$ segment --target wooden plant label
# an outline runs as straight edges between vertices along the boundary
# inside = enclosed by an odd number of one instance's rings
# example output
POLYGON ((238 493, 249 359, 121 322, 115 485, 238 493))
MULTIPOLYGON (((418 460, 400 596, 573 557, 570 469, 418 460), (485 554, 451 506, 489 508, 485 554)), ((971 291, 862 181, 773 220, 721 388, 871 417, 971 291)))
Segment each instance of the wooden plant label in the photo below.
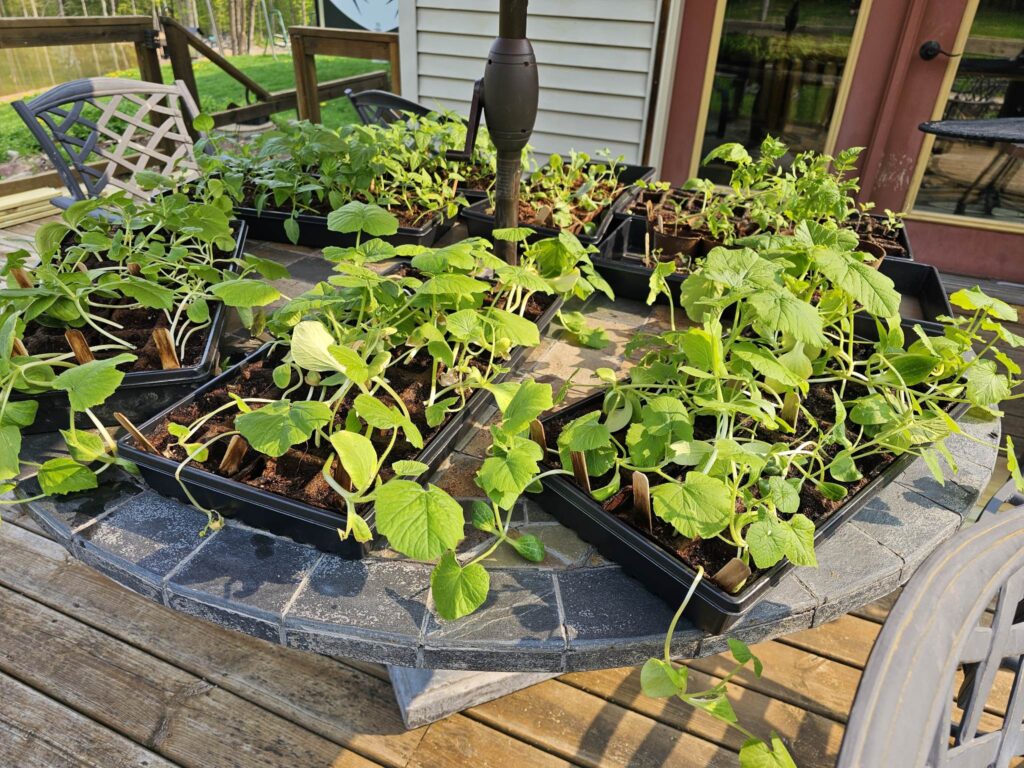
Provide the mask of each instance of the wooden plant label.
POLYGON ((340 459, 336 459, 332 473, 335 480, 338 484, 348 492, 352 492, 354 488, 351 478, 341 463, 340 459))
POLYGON ((127 269, 130 275, 137 277, 141 275, 141 266, 137 263, 131 263, 127 265, 127 269))
POLYGON ((32 288, 33 284, 32 280, 28 273, 23 268, 11 268, 10 273, 21 288, 32 288))
POLYGON ((553 213, 551 208, 547 206, 541 206, 536 209, 535 219, 534 223, 543 226, 552 226, 552 217, 553 213))
POLYGON ((545 430, 543 425, 540 421, 535 419, 530 424, 530 437, 535 442, 546 452, 547 448, 547 444, 545 430))
POLYGON ((17 338, 14 338, 12 352, 14 356, 30 356, 26 348, 21 340, 17 338))
POLYGON ((234 435, 229 442, 224 455, 219 465, 219 471, 229 475, 237 473, 246 454, 249 446, 245 440, 241 435, 234 435))
POLYGON ((646 475, 639 471, 634 471, 632 477, 632 483, 633 503, 634 507, 642 512, 647 522, 647 526, 650 533, 653 534, 653 524, 652 511, 649 481, 646 475))
POLYGON ((92 362, 95 358, 88 343, 81 331, 74 329, 68 329, 65 333, 65 338, 74 354, 77 362, 81 364, 92 362))
POLYGON ((585 455, 579 451, 571 451, 570 456, 572 464, 574 477, 579 485, 589 496, 592 492, 586 462, 585 455))
POLYGON ((738 558, 734 557, 713 576, 713 580, 724 590, 730 594, 735 593, 750 576, 752 572, 748 565, 738 558))
POLYGON ((115 412, 114 417, 118 422, 136 441, 143 449, 156 455, 160 455, 160 453, 156 448, 126 416, 120 412, 115 412))
POLYGON ((181 365, 175 347, 173 340, 167 328, 158 328, 153 331, 152 336, 156 344, 161 361, 161 365, 164 370, 181 368, 181 365))

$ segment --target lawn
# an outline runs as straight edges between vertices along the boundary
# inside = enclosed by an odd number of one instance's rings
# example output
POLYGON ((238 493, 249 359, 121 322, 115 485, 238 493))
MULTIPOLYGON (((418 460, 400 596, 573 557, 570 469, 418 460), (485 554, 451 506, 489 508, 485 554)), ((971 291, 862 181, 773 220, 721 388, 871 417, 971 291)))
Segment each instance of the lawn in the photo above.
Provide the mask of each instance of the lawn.
MULTIPOLYGON (((193 62, 203 112, 215 112, 226 108, 232 103, 239 105, 246 104, 244 88, 210 61, 202 59, 193 62)), ((269 56, 256 55, 231 57, 232 63, 270 91, 285 90, 294 87, 294 73, 291 57, 280 53, 276 60, 269 56)), ((0 162, 11 149, 21 155, 33 155, 39 152, 38 145, 8 102, 0 105, 0 162)), ((318 74, 320 82, 387 68, 388 64, 369 60, 332 57, 318 58, 318 74)), ((325 125, 333 126, 354 122, 358 119, 346 98, 342 98, 327 103, 322 109, 322 119, 325 125)), ((110 73, 116 77, 138 78, 138 70, 133 69, 110 73)), ((162 67, 164 82, 171 82, 174 76, 168 63, 162 67)), ((275 115, 274 120, 285 120, 296 117, 295 110, 275 115)))

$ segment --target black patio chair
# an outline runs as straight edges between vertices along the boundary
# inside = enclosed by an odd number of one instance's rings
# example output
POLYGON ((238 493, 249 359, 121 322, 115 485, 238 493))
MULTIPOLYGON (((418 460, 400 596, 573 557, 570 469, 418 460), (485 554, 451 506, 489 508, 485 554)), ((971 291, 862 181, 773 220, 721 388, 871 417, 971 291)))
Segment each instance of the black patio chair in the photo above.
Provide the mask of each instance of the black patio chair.
POLYGON ((886 621, 862 677, 837 763, 840 768, 864 768, 868 766, 905 766, 909 768, 1005 768, 1014 757, 1024 754, 1024 682, 1020 662, 1024 652, 1024 506, 1002 514, 986 516, 935 551, 909 582, 886 621), (1005 705, 1002 720, 991 712, 1005 705), (963 681, 957 682, 957 672, 963 671, 963 681), (1001 669, 1004 680, 996 681, 1001 669))
POLYGON ((350 89, 346 89, 345 94, 351 102, 363 124, 368 125, 374 124, 384 126, 403 118, 403 113, 411 113, 415 115, 424 116, 434 111, 418 103, 389 92, 380 90, 368 90, 356 93, 350 89))
POLYGON ((168 85, 117 78, 86 78, 62 84, 29 101, 16 101, 12 105, 44 150, 71 196, 56 198, 54 204, 64 209, 74 201, 98 197, 108 185, 125 191, 144 201, 150 195, 134 181, 134 174, 145 169, 164 174, 197 170, 191 125, 199 110, 182 80, 168 85))

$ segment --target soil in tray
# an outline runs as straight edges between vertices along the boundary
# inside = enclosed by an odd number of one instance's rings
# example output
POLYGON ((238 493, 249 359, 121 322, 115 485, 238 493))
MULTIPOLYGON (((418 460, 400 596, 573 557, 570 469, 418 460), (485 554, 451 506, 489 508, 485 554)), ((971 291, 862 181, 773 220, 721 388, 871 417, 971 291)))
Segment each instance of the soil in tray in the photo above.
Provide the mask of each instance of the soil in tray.
MULTIPOLYGON (((337 496, 321 476, 322 466, 332 451, 329 444, 314 445, 312 441, 295 446, 279 457, 272 458, 250 450, 236 473, 228 475, 219 468, 228 440, 221 440, 211 445, 207 462, 193 462, 189 465, 270 492, 325 509, 335 508, 337 496)), ((186 426, 231 400, 231 394, 247 398, 280 399, 284 393, 272 382, 272 370, 280 361, 263 359, 246 366, 234 380, 197 398, 173 411, 167 420, 186 426)), ((426 443, 445 425, 429 427, 426 422, 424 402, 430 393, 431 362, 428 356, 418 356, 410 365, 394 366, 388 370, 389 383, 400 396, 426 443)), ((174 444, 177 440, 170 438, 165 421, 147 435, 162 454, 176 461, 185 460, 185 452, 174 444)), ((235 409, 230 409, 209 420, 193 441, 204 442, 217 435, 234 429, 235 409)), ((391 475, 390 464, 395 461, 414 458, 420 451, 399 436, 380 477, 386 481, 391 475)), ((531 300, 525 315, 535 322, 554 298, 541 296, 539 302, 531 300)), ((356 393, 341 402, 334 424, 342 429, 356 393)), ((386 451, 392 433, 375 431, 372 441, 380 455, 386 451)), ((378 397, 389 404, 395 404, 385 395, 379 392, 378 397)))
MULTIPOLYGON (((735 555, 735 549, 719 539, 688 539, 678 534, 672 526, 653 515, 651 529, 644 513, 632 505, 631 472, 622 471, 621 490, 600 505, 603 509, 629 525, 692 568, 703 566, 707 574, 713 575, 735 555)), ((890 453, 870 456, 857 464, 864 477, 852 483, 843 483, 849 493, 843 500, 833 501, 821 494, 813 484, 805 481, 800 494, 800 511, 818 527, 832 516, 862 488, 886 469, 897 458, 890 453)), ((834 424, 835 413, 832 391, 824 385, 815 385, 802 403, 814 415, 822 432, 828 432, 834 424)), ((755 427, 749 420, 736 430, 752 430, 752 437, 771 443, 799 444, 800 436, 811 428, 802 414, 795 435, 755 427)), ((556 446, 558 435, 567 423, 583 415, 583 411, 575 411, 562 419, 556 418, 550 422, 547 431, 549 446, 556 446)), ((695 437, 700 440, 713 437, 713 421, 709 420, 695 424, 695 437)), ((690 468, 670 464, 664 469, 668 475, 682 479, 690 468)), ((751 585, 762 571, 751 563, 752 574, 739 594, 751 585)), ((593 487, 605 486, 612 476, 591 479, 593 487)), ((847 386, 846 396, 855 397, 866 393, 847 386)), ((827 451, 832 458, 841 448, 834 444, 827 451)), ((655 476, 648 475, 652 488, 662 482, 655 476)), ((621 443, 625 443, 625 430, 615 436, 621 443)), ((848 430, 848 437, 853 439, 857 436, 848 430)), ((736 512, 743 512, 739 505, 736 512)))
POLYGON ((864 243, 872 244, 884 251, 884 255, 906 258, 908 254, 905 247, 900 243, 898 231, 889 228, 886 223, 872 216, 865 215, 856 220, 853 225, 854 230, 864 243))
MULTIPOLYGON (((131 344, 134 349, 116 349, 98 350, 93 355, 99 360, 127 352, 136 355, 137 359, 127 366, 121 366, 122 371, 131 372, 161 370, 162 366, 153 335, 155 329, 169 327, 169 322, 164 312, 146 308, 99 310, 96 315, 107 318, 122 325, 122 329, 108 328, 111 334, 131 344)), ((71 352, 65 336, 66 326, 52 327, 33 322, 28 325, 22 340, 30 354, 63 353, 71 352)), ((183 367, 194 367, 200 363, 210 328, 208 326, 190 335, 180 362, 183 367)), ((79 328, 90 347, 112 344, 111 340, 88 325, 79 328)))

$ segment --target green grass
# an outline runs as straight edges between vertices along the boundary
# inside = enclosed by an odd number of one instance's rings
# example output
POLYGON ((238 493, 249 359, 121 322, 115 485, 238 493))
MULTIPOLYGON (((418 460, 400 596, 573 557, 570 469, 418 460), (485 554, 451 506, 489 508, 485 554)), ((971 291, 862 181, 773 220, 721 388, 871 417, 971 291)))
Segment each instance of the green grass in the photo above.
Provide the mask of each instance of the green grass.
MULTIPOLYGON (((240 106, 246 104, 244 87, 209 61, 200 59, 194 62, 197 85, 203 111, 208 113, 226 109, 232 103, 240 106)), ((258 83, 272 92, 294 88, 294 73, 291 56, 279 54, 276 61, 270 56, 255 55, 231 57, 231 62, 258 83)), ((40 148, 9 103, 0 103, 0 161, 10 149, 26 156, 39 154, 40 148)), ((357 59, 334 57, 318 58, 318 77, 321 82, 388 68, 386 63, 357 59)), ((348 100, 343 97, 327 103, 322 109, 323 124, 333 127, 357 121, 357 117, 348 100)), ((138 79, 138 69, 114 72, 114 76, 138 79)), ((162 67, 164 82, 171 82, 174 78, 169 64, 162 67)), ((276 114, 274 120, 285 120, 296 117, 295 110, 276 114)))

